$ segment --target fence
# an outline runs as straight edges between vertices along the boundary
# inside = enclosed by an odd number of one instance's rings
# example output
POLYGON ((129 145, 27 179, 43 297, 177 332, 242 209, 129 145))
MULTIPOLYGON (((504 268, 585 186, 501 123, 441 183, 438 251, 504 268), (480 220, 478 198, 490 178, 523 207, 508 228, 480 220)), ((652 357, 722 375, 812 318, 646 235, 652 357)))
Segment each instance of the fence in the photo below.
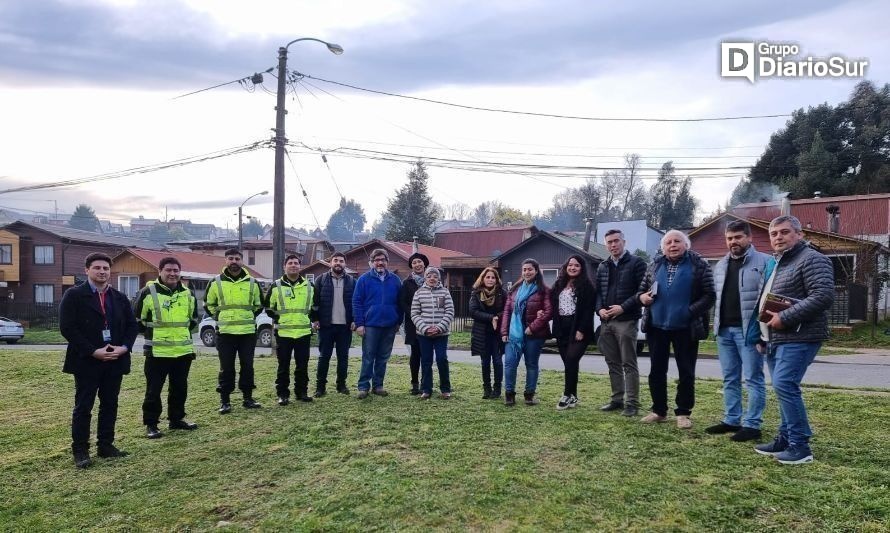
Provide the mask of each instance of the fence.
POLYGON ((37 327, 53 329, 59 327, 59 315, 58 304, 43 304, 9 301, 2 301, 0 304, 0 315, 13 320, 21 322, 28 327, 37 327))

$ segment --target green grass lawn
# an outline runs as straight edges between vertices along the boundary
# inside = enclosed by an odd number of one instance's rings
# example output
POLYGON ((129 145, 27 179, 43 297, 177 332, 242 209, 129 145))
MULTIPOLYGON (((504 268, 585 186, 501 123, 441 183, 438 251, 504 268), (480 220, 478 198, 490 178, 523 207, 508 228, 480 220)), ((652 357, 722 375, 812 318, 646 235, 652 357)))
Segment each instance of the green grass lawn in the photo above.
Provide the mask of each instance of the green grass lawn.
MULTIPOLYGON (((272 406, 275 363, 269 358, 257 360, 257 396, 267 408, 249 413, 236 402, 232 415, 216 415, 216 359, 200 356, 193 366, 188 413, 201 427, 195 432, 169 432, 157 442, 144 439, 140 408, 144 385, 139 356, 122 389, 117 444, 133 455, 119 460, 100 460, 86 472, 74 469, 68 448, 73 378, 60 372, 61 352, 0 351, 0 530, 209 530, 221 525, 228 529, 309 530, 589 530, 886 531, 890 525, 890 447, 886 445, 890 416, 890 397, 807 390, 806 396, 814 429, 816 463, 798 467, 783 466, 752 451, 751 446, 704 434, 703 428, 721 417, 720 382, 699 382, 694 430, 680 431, 672 424, 650 426, 596 409, 608 395, 608 379, 583 373, 579 389, 582 405, 562 414, 553 408, 561 392, 562 373, 543 371, 539 389, 542 405, 507 409, 500 402, 480 400, 478 368, 452 364, 455 398, 420 402, 407 394, 407 359, 394 357, 386 380, 391 396, 360 401, 336 393, 310 404, 272 406)), ((765 430, 771 434, 776 426, 776 401, 770 392, 765 430)), ((353 387, 357 368, 351 360, 350 383, 353 387)))

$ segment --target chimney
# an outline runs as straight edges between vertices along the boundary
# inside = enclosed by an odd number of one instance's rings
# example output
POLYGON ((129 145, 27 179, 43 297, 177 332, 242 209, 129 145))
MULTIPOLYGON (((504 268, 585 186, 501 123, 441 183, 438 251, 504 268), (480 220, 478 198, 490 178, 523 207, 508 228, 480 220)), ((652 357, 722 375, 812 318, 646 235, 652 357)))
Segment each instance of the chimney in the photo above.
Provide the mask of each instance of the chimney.
POLYGON ((418 238, 417 236, 413 236, 412 249, 412 253, 417 253, 418 251, 418 241, 417 243, 418 238))
POLYGON ((822 196, 822 192, 820 191, 815 191, 814 194, 814 198, 821 198, 822 196))
POLYGON ((829 232, 837 234, 839 231, 840 216, 839 215, 840 209, 838 205, 834 204, 830 204, 826 209, 828 213, 828 222, 829 232))
POLYGON ((593 218, 585 218, 585 232, 582 249, 586 252, 587 251, 591 241, 591 237, 593 222, 593 218))

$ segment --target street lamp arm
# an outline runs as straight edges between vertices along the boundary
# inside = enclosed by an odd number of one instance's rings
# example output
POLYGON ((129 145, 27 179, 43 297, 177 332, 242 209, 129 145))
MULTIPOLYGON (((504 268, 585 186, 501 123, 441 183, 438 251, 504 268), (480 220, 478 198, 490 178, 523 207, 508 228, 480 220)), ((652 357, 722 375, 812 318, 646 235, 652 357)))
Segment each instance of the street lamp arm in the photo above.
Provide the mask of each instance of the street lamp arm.
POLYGON ((313 41, 318 42, 325 45, 333 54, 339 55, 343 53, 343 48, 339 45, 332 43, 330 43, 320 39, 309 37, 304 37, 293 40, 286 44, 283 48, 286 50, 292 45, 298 42, 305 41, 313 41))
POLYGON ((262 195, 267 195, 268 191, 267 190, 252 195, 245 199, 239 207, 239 208, 243 208, 243 207, 248 201, 257 196, 262 195))

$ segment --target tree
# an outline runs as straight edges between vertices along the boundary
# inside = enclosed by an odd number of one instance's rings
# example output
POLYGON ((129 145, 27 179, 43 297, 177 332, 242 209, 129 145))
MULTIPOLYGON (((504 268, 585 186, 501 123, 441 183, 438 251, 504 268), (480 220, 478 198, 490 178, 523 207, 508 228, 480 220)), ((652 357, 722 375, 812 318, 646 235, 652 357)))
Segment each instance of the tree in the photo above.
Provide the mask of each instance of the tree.
POLYGON ((491 200, 479 204, 473 211, 472 218, 476 227, 486 227, 492 223, 494 215, 498 208, 502 207, 501 201, 491 200))
POLYGON ((326 226, 325 231, 330 239, 336 241, 354 241, 356 233, 361 233, 364 229, 366 218, 363 209, 360 204, 353 200, 348 200, 341 198, 339 207, 330 217, 326 226))
POLYGON ((99 231, 99 221, 93 209, 86 204, 79 204, 69 220, 69 226, 76 229, 95 232, 99 231))
POLYGON ((669 229, 674 227, 674 216, 673 212, 675 200, 678 192, 678 179, 675 174, 675 169, 673 166, 672 161, 668 161, 659 169, 656 183, 652 187, 650 194, 650 203, 649 224, 660 229, 669 229))
POLYGON ((169 235, 171 240, 176 241, 183 240, 187 240, 191 237, 181 228, 177 227, 169 231, 169 235))
POLYGON ((165 243, 171 240, 171 235, 169 229, 165 223, 158 223, 154 226, 153 226, 148 235, 148 239, 155 242, 160 243, 165 243))
POLYGON ((371 228, 370 233, 370 237, 373 238, 384 239, 391 223, 391 221, 387 213, 383 213, 374 223, 371 228))
POLYGON ((496 211, 492 220, 492 223, 497 226, 503 226, 517 224, 532 224, 532 218, 529 214, 525 214, 517 209, 504 206, 499 206, 496 211))
POLYGON ((432 227, 439 215, 439 210, 430 196, 427 183, 429 178, 425 164, 418 160, 408 174, 408 183, 404 185, 388 203, 386 214, 389 218, 390 223, 386 231, 386 239, 396 241, 411 241, 416 236, 418 241, 425 244, 431 244, 433 240, 432 227))
POLYGON ((691 228, 694 224, 695 214, 698 204, 691 192, 691 177, 686 177, 681 184, 673 205, 673 216, 672 227, 677 228, 691 228))
POLYGON ((471 218, 472 214, 472 210, 469 205, 462 202, 456 202, 441 209, 446 219, 457 220, 466 220, 471 218))
POLYGON ((241 232, 244 240, 256 239, 258 236, 262 236, 265 231, 263 226, 259 219, 255 217, 248 217, 248 222, 242 224, 242 228, 241 232))

